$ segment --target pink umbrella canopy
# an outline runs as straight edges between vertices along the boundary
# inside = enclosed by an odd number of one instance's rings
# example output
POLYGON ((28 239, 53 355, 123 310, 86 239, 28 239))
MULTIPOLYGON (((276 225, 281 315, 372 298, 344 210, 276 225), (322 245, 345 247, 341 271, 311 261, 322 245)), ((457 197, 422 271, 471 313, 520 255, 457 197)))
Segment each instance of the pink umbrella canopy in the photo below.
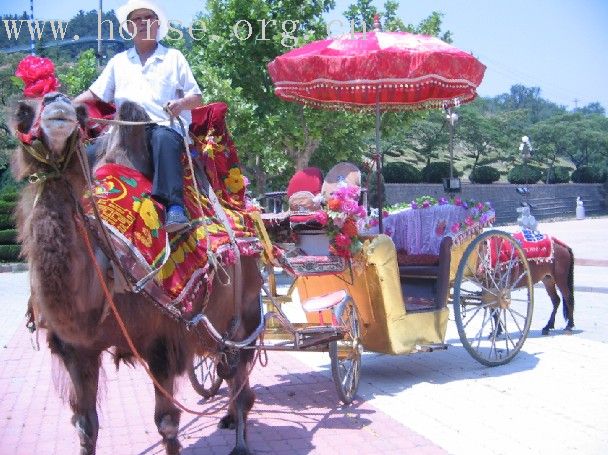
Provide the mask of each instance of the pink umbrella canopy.
POLYGON ((382 111, 393 110, 408 110, 451 107, 471 101, 476 97, 476 89, 481 83, 486 67, 474 57, 434 37, 403 32, 389 32, 373 31, 312 42, 275 58, 267 67, 275 86, 275 94, 286 101, 293 101, 321 108, 343 108, 359 110, 375 109, 379 106, 382 111))

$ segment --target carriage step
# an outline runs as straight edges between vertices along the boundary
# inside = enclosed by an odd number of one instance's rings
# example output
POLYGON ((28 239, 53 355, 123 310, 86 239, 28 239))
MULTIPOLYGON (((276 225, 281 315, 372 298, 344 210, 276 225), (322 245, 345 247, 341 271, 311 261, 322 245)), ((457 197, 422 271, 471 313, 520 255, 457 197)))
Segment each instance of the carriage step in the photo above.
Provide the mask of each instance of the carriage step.
POLYGON ((441 343, 436 344, 416 345, 416 351, 419 352, 431 352, 441 350, 447 350, 449 345, 441 343))
POLYGON ((335 327, 331 326, 312 326, 296 330, 295 336, 295 345, 296 349, 308 349, 312 347, 343 339, 344 334, 335 327))

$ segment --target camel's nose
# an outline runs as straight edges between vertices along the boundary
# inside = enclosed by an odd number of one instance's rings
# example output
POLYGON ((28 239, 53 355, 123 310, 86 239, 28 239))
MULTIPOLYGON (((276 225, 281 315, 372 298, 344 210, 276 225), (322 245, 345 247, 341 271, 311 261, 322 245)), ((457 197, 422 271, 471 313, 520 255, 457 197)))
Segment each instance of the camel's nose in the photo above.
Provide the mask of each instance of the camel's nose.
POLYGON ((70 102, 69 98, 65 95, 61 93, 57 92, 53 93, 50 93, 44 96, 42 103, 43 105, 47 105, 53 102, 59 101, 63 101, 67 103, 71 103, 70 102))

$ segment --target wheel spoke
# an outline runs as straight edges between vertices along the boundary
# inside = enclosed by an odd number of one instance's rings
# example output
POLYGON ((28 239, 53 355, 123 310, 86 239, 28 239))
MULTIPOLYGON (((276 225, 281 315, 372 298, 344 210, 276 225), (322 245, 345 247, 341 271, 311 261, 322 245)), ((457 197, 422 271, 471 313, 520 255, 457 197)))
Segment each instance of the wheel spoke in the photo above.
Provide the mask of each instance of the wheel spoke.
POLYGON ((528 265, 520 247, 510 235, 497 231, 487 231, 474 239, 466 249, 460 262, 454 283, 453 296, 455 319, 462 345, 477 361, 489 366, 500 365, 508 362, 519 352, 528 333, 531 320, 533 295, 530 284, 530 273, 528 265), (527 296, 519 291, 522 283, 528 290, 527 296))

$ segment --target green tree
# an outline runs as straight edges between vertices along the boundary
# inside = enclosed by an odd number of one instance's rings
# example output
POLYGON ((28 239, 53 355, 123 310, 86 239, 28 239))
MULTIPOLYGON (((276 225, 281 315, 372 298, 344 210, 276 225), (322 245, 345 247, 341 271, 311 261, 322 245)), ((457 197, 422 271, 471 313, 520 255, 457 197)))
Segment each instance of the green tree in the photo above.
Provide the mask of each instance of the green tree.
POLYGON ((6 186, 10 186, 14 183, 10 177, 10 172, 8 169, 11 155, 17 145, 17 143, 11 131, 9 122, 10 114, 9 109, 15 100, 21 96, 22 88, 19 80, 14 75, 17 64, 23 58, 23 54, 0 54, 0 188, 6 186))
POLYGON ((430 164, 432 160, 438 159, 443 151, 447 150, 449 138, 449 134, 445 124, 443 111, 437 110, 432 110, 421 114, 411 124, 410 128, 401 128, 401 134, 394 134, 390 136, 400 143, 403 148, 403 153, 413 152, 416 158, 417 164, 422 164, 426 165, 430 164))
POLYGON ((583 114, 579 111, 572 113, 568 113, 551 117, 537 124, 530 131, 536 148, 538 158, 550 169, 555 165, 560 158, 566 159, 577 167, 594 165, 603 166, 608 160, 608 119, 602 114, 583 114))
POLYGON ((66 92, 69 96, 73 97, 88 89, 95 80, 100 72, 97 67, 96 53, 92 48, 81 53, 75 64, 63 72, 57 74, 66 92))
POLYGON ((219 100, 230 101, 231 111, 243 114, 235 121, 231 121, 231 129, 241 152, 241 158, 255 177, 259 190, 263 191, 267 174, 284 175, 308 165, 310 159, 321 146, 338 153, 354 150, 360 153, 361 144, 358 139, 361 129, 356 122, 362 116, 319 111, 282 101, 276 97, 267 70, 267 64, 277 56, 304 42, 325 37, 326 28, 322 15, 334 6, 333 0, 326 0, 304 4, 294 0, 272 3, 259 0, 211 0, 208 4, 208 14, 199 17, 199 26, 205 29, 205 39, 196 40, 187 56, 192 65, 195 75, 203 87, 205 101, 219 100), (230 88, 228 92, 218 89, 227 83, 230 88))

